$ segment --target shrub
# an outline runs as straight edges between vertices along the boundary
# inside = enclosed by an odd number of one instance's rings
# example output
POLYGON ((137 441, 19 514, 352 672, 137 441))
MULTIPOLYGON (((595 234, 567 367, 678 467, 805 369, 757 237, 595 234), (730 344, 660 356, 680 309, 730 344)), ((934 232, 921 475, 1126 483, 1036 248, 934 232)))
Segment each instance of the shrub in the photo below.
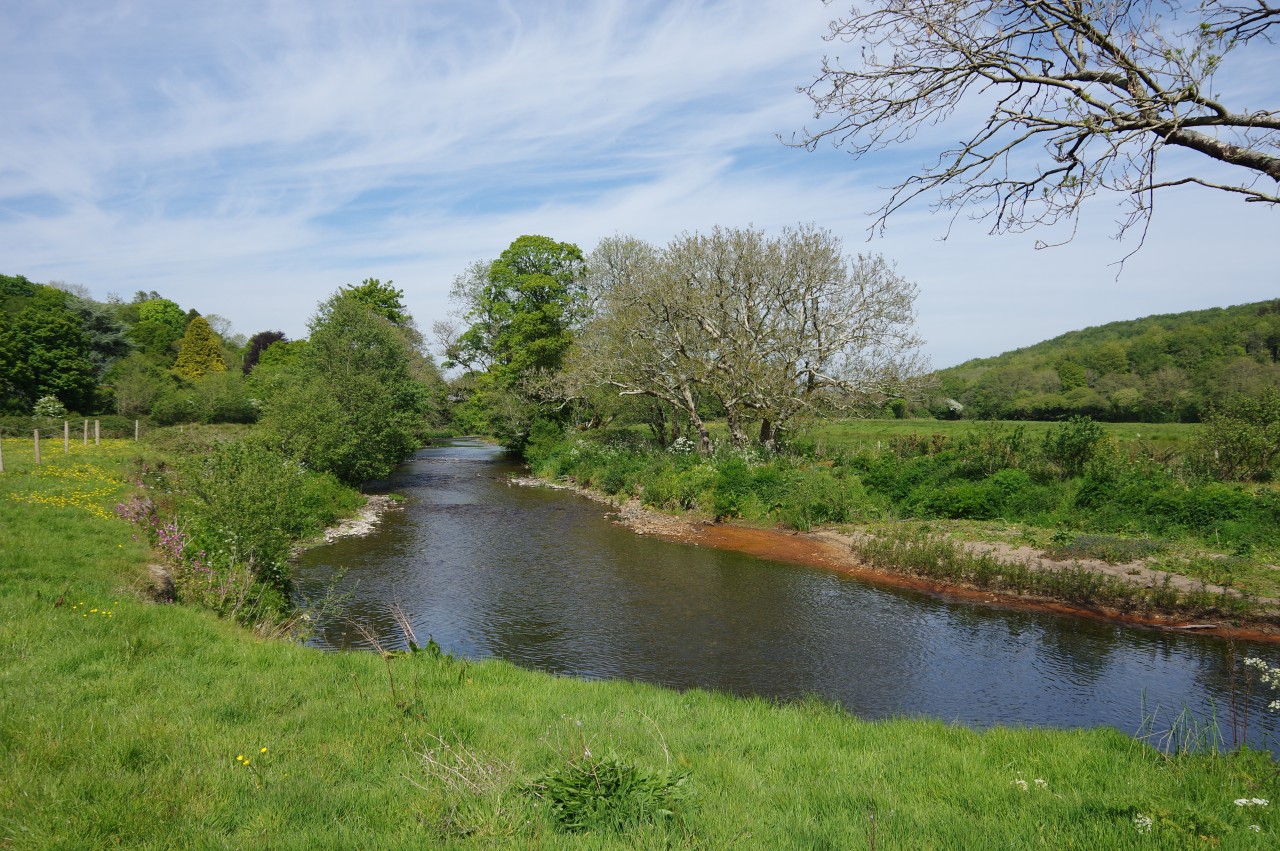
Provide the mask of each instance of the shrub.
POLYGON ((61 419, 67 416, 67 410, 61 401, 55 395, 46 395, 38 399, 33 408, 33 416, 40 417, 61 419))
POLYGON ((1275 461, 1280 455, 1280 391, 1273 388, 1256 397, 1237 395, 1224 404, 1211 409, 1196 437, 1191 453, 1191 466, 1201 473, 1220 480, 1251 480, 1262 481, 1270 478, 1275 461))
POLYGON ((818 524, 832 522, 845 522, 855 519, 859 514, 872 515, 880 513, 871 502, 857 477, 850 473, 842 473, 819 467, 811 467, 793 471, 777 511, 778 518, 788 526, 801 530, 807 530, 818 524))
POLYGON ((717 520, 739 515, 747 496, 751 493, 753 480, 752 474, 745 461, 737 456, 728 456, 718 460, 716 477, 711 495, 712 510, 717 520))
POLYGON ((1106 435, 1101 424, 1088 417, 1074 416, 1062 425, 1049 430, 1043 438, 1041 449, 1045 458, 1059 467, 1064 478, 1074 477, 1082 474, 1086 466, 1100 451, 1106 440, 1106 435))
POLYGON ((215 445, 208 454, 188 461, 181 474, 189 498, 190 534, 194 547, 207 553, 209 561, 219 564, 243 564, 260 580, 279 589, 287 588, 287 561, 290 543, 320 531, 340 514, 356 506, 359 496, 341 486, 333 476, 306 471, 296 462, 252 441, 229 441, 215 445))

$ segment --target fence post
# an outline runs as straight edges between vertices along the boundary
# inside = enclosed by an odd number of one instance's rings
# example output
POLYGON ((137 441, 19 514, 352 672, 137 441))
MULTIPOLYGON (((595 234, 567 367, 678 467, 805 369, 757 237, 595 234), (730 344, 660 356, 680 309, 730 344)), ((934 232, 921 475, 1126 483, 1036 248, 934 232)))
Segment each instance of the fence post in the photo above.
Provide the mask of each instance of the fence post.
POLYGON ((100 421, 95 418, 94 425, 94 432, 95 446, 100 445, 100 421))
POLYGON ((0 473, 4 473, 3 454, 3 430, 0 430, 0 473))
POLYGON ((39 430, 38 428, 34 430, 34 455, 35 463, 37 466, 41 464, 39 439, 40 437, 39 430))
POLYGON ((83 445, 88 446, 89 423, 86 417, 83 424, 83 445))
POLYGON ((69 422, 64 419, 64 454, 69 453, 69 422))
POLYGON ((135 418, 135 442, 139 441, 139 420, 135 418))

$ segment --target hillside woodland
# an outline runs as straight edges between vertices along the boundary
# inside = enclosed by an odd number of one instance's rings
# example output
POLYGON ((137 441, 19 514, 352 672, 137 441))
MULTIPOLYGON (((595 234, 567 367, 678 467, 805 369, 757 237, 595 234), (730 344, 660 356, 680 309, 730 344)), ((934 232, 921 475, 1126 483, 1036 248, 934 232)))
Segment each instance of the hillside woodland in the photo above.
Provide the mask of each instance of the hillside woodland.
POLYGON ((995 357, 972 360, 936 373, 936 393, 927 406, 936 416, 981 419, 1050 420, 1079 416, 1115 422, 1199 422, 1211 408, 1237 395, 1256 396, 1280 385, 1280 298, 1263 302, 1122 321, 1076 331, 995 357))

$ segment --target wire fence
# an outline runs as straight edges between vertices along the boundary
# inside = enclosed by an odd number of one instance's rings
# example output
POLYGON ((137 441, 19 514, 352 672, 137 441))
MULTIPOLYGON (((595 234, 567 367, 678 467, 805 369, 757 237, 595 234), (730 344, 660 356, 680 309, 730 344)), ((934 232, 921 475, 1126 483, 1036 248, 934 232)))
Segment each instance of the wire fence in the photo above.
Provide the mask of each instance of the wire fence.
POLYGON ((74 443, 86 448, 92 441, 95 446, 101 444, 102 439, 126 439, 139 440, 141 433, 141 421, 134 419, 131 430, 116 417, 104 429, 102 419, 83 418, 73 425, 71 420, 65 419, 60 423, 48 422, 42 425, 33 419, 30 429, 11 424, 0 424, 0 473, 4 472, 4 445, 7 440, 11 446, 15 443, 29 442, 33 450, 34 462, 38 465, 42 463, 42 455, 60 450, 65 454, 69 454, 74 443))

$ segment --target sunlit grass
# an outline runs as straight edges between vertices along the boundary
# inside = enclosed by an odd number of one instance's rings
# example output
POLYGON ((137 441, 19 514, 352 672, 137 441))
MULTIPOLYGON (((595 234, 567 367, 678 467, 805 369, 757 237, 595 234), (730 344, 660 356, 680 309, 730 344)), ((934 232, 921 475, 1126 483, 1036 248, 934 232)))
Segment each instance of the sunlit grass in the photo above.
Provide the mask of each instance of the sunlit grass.
MULTIPOLYGON (((859 721, 817 700, 784 705, 699 691, 679 692, 633 682, 576 682, 493 662, 472 663, 431 654, 324 653, 294 644, 263 640, 205 611, 146 602, 133 590, 148 554, 127 523, 82 509, 10 499, 30 491, 33 477, 22 471, 0 475, 0 845, 18 849, 123 847, 142 848, 869 848, 894 849, 1039 847, 1046 848, 1272 848, 1280 825, 1274 806, 1236 806, 1236 799, 1280 801, 1275 764, 1260 754, 1167 758, 1130 736, 1112 730, 1062 731, 998 728, 981 732, 930 720, 859 721), (649 770, 688 772, 690 793, 669 817, 614 833, 561 834, 528 784, 583 754, 585 749, 649 770), (441 742, 464 756, 448 763, 441 742)), ((87 453, 75 461, 123 476, 105 449, 101 458, 87 453)))

